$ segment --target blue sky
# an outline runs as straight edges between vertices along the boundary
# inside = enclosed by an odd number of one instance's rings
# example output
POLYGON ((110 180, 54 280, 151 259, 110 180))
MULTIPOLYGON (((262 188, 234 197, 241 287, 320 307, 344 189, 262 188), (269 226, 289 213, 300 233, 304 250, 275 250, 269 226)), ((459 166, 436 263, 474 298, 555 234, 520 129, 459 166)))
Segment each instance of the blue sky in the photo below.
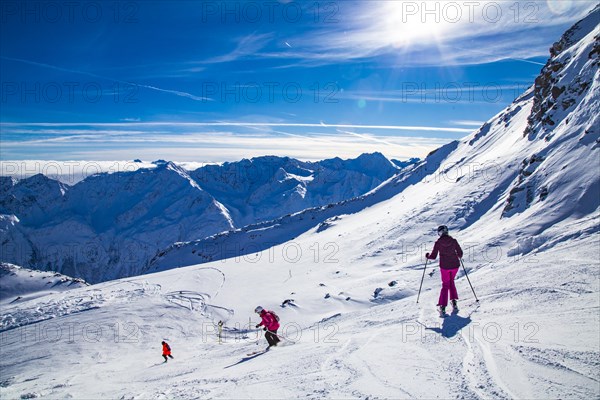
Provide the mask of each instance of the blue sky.
POLYGON ((463 137, 497 113, 531 85, 548 57, 548 49, 567 28, 593 8, 595 1, 548 1, 533 2, 447 1, 305 1, 249 1, 29 2, 3 1, 0 6, 0 111, 1 137, 0 160, 96 160, 167 159, 177 161, 218 162, 271 154, 315 160, 337 156, 346 158, 377 150, 392 158, 422 157, 446 142, 463 137))

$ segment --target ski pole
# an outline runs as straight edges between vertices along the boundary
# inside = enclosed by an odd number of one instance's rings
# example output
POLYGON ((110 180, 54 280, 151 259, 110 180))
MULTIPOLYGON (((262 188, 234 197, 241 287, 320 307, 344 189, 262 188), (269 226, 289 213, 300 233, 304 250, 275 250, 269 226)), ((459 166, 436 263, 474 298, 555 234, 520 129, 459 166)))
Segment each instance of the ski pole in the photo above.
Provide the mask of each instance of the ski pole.
POLYGON ((428 262, 429 259, 426 259, 426 261, 423 272, 422 278, 419 289, 417 300, 416 302, 418 303, 419 302, 420 294, 424 278, 426 269, 428 262))
MULTIPOLYGON (((252 324, 250 316, 249 319, 249 326, 248 330, 249 332, 252 331, 252 324)), ((258 335, 257 338, 256 345, 259 345, 260 337, 260 335, 258 335)))
POLYGON ((476 300, 476 302, 480 302, 479 301, 476 295, 473 287, 468 276, 466 269, 463 261, 461 257, 460 259, 461 263, 463 267, 464 272, 468 282, 472 290, 476 300))

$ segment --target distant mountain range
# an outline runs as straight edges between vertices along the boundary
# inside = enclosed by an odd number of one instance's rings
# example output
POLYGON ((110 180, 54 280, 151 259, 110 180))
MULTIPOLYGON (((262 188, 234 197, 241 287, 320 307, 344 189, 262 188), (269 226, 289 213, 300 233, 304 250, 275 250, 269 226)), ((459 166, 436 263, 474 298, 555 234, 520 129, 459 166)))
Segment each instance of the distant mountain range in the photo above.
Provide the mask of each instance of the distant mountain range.
POLYGON ((154 168, 145 168, 130 172, 103 173, 91 176, 71 187, 40 174, 18 181, 9 177, 0 177, 0 230, 2 237, 0 260, 28 267, 59 272, 93 282, 140 274, 144 271, 150 259, 160 251, 175 242, 195 240, 248 225, 263 222, 306 209, 343 201, 367 193, 398 172, 401 168, 378 152, 347 160, 337 158, 315 162, 303 162, 292 158, 268 156, 217 165, 208 165, 193 171, 187 171, 171 162, 157 161, 154 168))

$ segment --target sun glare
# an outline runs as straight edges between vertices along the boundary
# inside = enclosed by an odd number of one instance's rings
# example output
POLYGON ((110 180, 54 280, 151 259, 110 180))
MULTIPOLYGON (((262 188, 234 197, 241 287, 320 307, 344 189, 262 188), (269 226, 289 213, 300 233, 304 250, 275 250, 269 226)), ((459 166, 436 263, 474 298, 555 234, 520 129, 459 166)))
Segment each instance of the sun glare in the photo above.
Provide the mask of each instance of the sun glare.
POLYGON ((383 13, 385 20, 385 40, 390 42, 395 47, 409 47, 421 44, 438 43, 442 38, 442 34, 448 30, 449 25, 437 12, 425 13, 419 9, 411 2, 393 2, 385 2, 383 13))

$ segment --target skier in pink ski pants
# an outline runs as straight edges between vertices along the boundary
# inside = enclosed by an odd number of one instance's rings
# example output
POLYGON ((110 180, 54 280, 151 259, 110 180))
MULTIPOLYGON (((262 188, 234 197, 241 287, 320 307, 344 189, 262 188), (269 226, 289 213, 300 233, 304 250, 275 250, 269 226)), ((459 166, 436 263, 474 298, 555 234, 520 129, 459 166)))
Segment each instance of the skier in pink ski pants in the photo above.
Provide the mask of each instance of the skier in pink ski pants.
POLYGON ((280 325, 277 318, 275 313, 264 309, 260 306, 255 307, 255 313, 259 314, 261 318, 261 322, 255 326, 258 328, 263 325, 266 332, 265 337, 269 345, 268 348, 270 348, 277 345, 280 341, 279 337, 277 335, 277 330, 279 329, 280 325))
POLYGON ((458 311, 457 303, 458 295, 454 280, 458 272, 460 265, 460 259, 463 255, 463 251, 457 241, 449 235, 447 226, 443 225, 438 227, 438 233, 439 237, 434 246, 432 253, 427 253, 426 258, 433 260, 437 259, 438 252, 440 256, 440 263, 439 261, 442 282, 442 286, 438 302, 438 306, 441 313, 445 313, 445 309, 448 303, 448 293, 450 297, 454 311, 458 311))

